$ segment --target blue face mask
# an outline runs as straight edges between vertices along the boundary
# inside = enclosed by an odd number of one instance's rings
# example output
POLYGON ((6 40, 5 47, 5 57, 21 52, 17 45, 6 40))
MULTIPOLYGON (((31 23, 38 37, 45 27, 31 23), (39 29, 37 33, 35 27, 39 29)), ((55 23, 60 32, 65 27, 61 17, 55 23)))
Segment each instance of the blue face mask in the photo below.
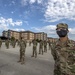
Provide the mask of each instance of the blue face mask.
POLYGON ((67 30, 63 30, 63 29, 59 31, 57 31, 58 36, 61 37, 65 37, 67 34, 67 30))

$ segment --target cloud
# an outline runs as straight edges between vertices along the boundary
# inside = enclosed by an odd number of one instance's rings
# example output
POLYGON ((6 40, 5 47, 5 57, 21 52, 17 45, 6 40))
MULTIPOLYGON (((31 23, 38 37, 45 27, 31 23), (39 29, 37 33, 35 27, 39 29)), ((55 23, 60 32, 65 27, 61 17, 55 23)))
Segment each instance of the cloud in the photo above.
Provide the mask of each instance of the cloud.
POLYGON ((48 36, 51 35, 55 35, 56 33, 55 29, 56 31, 56 26, 54 25, 48 25, 40 28, 32 27, 32 29, 36 30, 38 32, 44 32, 48 34, 48 36))
POLYGON ((12 18, 8 18, 8 19, 1 17, 0 18, 0 29, 4 29, 5 30, 9 29, 10 26, 21 26, 22 25, 22 21, 16 21, 14 22, 12 18))
POLYGON ((22 25, 22 21, 18 21, 14 22, 14 25, 21 26, 22 25))
POLYGON ((12 29, 10 30, 19 31, 25 31, 25 29, 19 28, 14 28, 16 29, 12 29))
POLYGON ((69 28, 69 33, 75 35, 75 28, 69 28))
POLYGON ((7 30, 8 28, 8 24, 6 24, 6 18, 5 20, 2 16, 0 19, 0 30, 3 29, 7 30))
POLYGON ((21 0, 21 5, 23 6, 27 5, 27 0, 21 0))
POLYGON ((8 28, 9 27, 5 24, 0 24, 0 30, 7 30, 8 28))
POLYGON ((42 0, 37 0, 37 3, 40 4, 44 1, 42 0))
POLYGON ((75 9, 74 11, 75 7, 75 0, 21 0, 21 4, 24 6, 28 4, 32 4, 31 5, 35 3, 43 5, 42 6, 41 10, 44 14, 45 20, 47 22, 53 22, 58 21, 63 19, 74 20, 75 20, 75 9))
MULTIPOLYGON (((43 32, 47 33, 48 36, 51 37, 57 38, 58 36, 56 33, 56 25, 46 25, 46 26, 38 28, 34 27, 31 28, 38 32, 43 32)), ((70 38, 74 39, 75 38, 70 36, 75 36, 75 28, 69 28, 69 34, 70 38)))
POLYGON ((29 4, 33 4, 37 2, 37 4, 42 4, 43 0, 21 0, 22 7, 23 6, 24 6, 28 4, 29 2, 29 4))
POLYGON ((52 22, 57 21, 61 19, 75 20, 75 9, 74 11, 75 5, 75 0, 48 0, 48 2, 46 6, 45 14, 44 15, 47 22, 52 22))
POLYGON ((32 4, 36 2, 36 0, 30 0, 29 3, 32 4))
POLYGON ((22 21, 18 21, 14 22, 12 18, 9 18, 5 20, 6 23, 13 26, 18 25, 16 26, 21 26, 22 25, 22 21))

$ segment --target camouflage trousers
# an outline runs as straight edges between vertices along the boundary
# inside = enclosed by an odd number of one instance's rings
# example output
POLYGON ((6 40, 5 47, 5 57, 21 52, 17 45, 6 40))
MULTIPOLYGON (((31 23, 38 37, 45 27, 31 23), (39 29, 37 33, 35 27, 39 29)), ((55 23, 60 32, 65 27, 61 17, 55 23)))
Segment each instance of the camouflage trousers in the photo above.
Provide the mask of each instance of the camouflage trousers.
POLYGON ((44 52, 47 52, 47 46, 44 46, 44 52))
POLYGON ((33 46, 33 50, 32 57, 36 56, 35 57, 36 59, 37 55, 37 51, 36 46, 33 46))
POLYGON ((42 54, 43 56, 43 47, 40 47, 39 50, 39 54, 42 54))
POLYGON ((6 44, 6 48, 8 49, 9 48, 9 44, 6 44))
POLYGON ((29 43, 29 46, 31 46, 31 43, 29 43))
POLYGON ((24 62, 25 60, 25 49, 20 49, 20 62, 24 62))
POLYGON ((49 49, 50 51, 51 47, 49 44, 49 49))
POLYGON ((15 48, 15 44, 13 44, 13 48, 15 48))
POLYGON ((0 47, 1 49, 1 45, 0 43, 0 47))

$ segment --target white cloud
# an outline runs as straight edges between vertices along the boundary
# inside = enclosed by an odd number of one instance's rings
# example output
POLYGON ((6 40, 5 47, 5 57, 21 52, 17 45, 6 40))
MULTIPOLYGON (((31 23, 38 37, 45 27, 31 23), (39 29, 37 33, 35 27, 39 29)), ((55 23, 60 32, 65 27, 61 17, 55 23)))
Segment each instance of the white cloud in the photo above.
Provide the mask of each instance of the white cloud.
MULTIPOLYGON (((22 25, 22 21, 16 21, 14 22, 12 18, 9 18, 7 19, 3 17, 0 17, 0 32, 2 35, 2 31, 5 30, 12 29, 13 31, 12 26, 14 27, 17 26, 21 26, 22 25)), ((21 28, 20 29, 16 29, 14 30, 18 30, 21 31, 19 30, 23 31, 25 30, 21 28)))
POLYGON ((24 6, 28 4, 28 3, 31 4, 35 4, 33 3, 37 2, 37 4, 42 4, 43 0, 21 0, 22 7, 23 6, 24 6))
POLYGON ((18 31, 25 31, 25 29, 20 28, 16 28, 11 30, 18 31))
POLYGON ((75 5, 75 0, 48 0, 48 4, 46 6, 45 14, 44 15, 46 19, 46 21, 50 22, 58 21, 58 20, 62 19, 66 18, 64 19, 75 20, 75 9, 74 11, 75 5), (50 21, 50 20, 51 20, 52 21, 50 21))
POLYGON ((37 3, 40 4, 44 1, 42 0, 37 0, 37 3))
POLYGON ((74 11, 75 7, 75 0, 21 0, 22 5, 24 6, 28 4, 34 4, 36 1, 38 5, 39 4, 40 4, 44 7, 40 8, 43 10, 40 10, 44 12, 44 16, 46 20, 44 21, 49 22, 53 22, 58 21, 62 19, 75 20, 75 9, 74 11))
POLYGON ((30 2, 28 3, 32 4, 36 2, 36 0, 30 0, 30 2))
POLYGON ((28 5, 27 4, 27 0, 21 0, 21 2, 22 6, 28 5))
POLYGON ((55 29, 56 31, 56 26, 54 25, 49 25, 39 28, 34 27, 31 29, 33 29, 39 32, 44 32, 48 34, 49 35, 55 35, 56 33, 55 29))
POLYGON ((15 25, 20 26, 22 25, 22 21, 18 21, 14 22, 15 25))
POLYGON ((0 18, 0 29, 4 29, 5 30, 9 29, 10 26, 21 26, 22 25, 22 21, 18 21, 14 22, 12 18, 8 18, 8 19, 1 17, 0 18))
POLYGON ((70 34, 74 34, 75 36, 75 28, 69 28, 69 30, 70 34))
POLYGON ((5 20, 2 16, 0 19, 0 30, 4 29, 7 30, 8 28, 8 24, 6 24, 6 18, 5 20))
POLYGON ((5 24, 0 24, 0 30, 7 30, 8 28, 9 27, 5 24))
POLYGON ((22 21, 18 21, 14 22, 12 18, 9 18, 5 20, 6 23, 13 26, 18 25, 16 26, 21 26, 22 25, 22 21))
MULTIPOLYGON (((38 32, 43 32, 47 33, 49 37, 52 37, 57 38, 58 36, 56 33, 56 25, 46 25, 46 26, 39 28, 33 27, 31 28, 38 32)), ((75 40, 75 32, 75 28, 69 28, 69 36, 70 38, 75 40), (74 36, 74 37, 70 37, 73 36, 74 36)))

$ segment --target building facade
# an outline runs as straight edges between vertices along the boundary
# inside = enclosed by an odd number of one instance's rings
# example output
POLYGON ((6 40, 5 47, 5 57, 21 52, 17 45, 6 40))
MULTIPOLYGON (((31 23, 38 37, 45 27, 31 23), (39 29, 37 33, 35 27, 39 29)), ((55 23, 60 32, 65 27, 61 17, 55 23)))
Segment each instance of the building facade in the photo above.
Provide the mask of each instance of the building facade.
POLYGON ((8 31, 3 31, 2 34, 3 37, 8 37, 8 31))
POLYGON ((3 31, 3 36, 10 38, 13 37, 17 40, 21 38, 22 36, 25 40, 30 41, 31 41, 35 39, 42 40, 47 40, 47 34, 43 32, 35 33, 31 31, 22 31, 18 32, 18 31, 9 30, 7 31, 3 31))
POLYGON ((3 34, 2 35, 9 38, 14 37, 17 41, 20 37, 20 36, 19 32, 11 30, 7 30, 9 31, 3 31, 3 34))
POLYGON ((35 33, 35 39, 42 40, 47 40, 47 34, 43 32, 38 32, 40 33, 35 33))
POLYGON ((24 31, 20 32, 20 37, 22 37, 29 42, 30 40, 31 42, 34 38, 34 32, 28 31, 24 31))
POLYGON ((47 37, 47 41, 54 42, 58 40, 58 38, 47 37))

